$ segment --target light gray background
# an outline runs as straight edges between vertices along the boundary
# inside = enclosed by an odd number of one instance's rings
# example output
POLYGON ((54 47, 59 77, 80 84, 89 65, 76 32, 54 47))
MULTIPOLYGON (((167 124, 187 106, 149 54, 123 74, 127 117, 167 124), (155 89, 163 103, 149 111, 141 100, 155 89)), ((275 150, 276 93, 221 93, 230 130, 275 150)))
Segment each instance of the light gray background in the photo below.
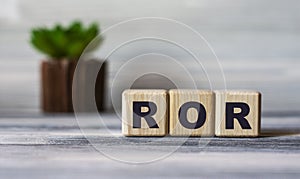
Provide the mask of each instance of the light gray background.
MULTIPOLYGON (((263 107, 264 113, 289 114, 299 113, 300 97, 298 93, 300 89, 300 73, 298 69, 300 65, 299 59, 300 55, 300 16, 299 12, 300 2, 296 0, 183 0, 162 0, 158 1, 148 0, 129 0, 125 1, 107 0, 54 0, 50 1, 32 0, 2 0, 0 5, 0 115, 39 113, 39 65, 44 56, 36 52, 29 44, 29 32, 32 27, 44 25, 52 25, 56 22, 68 23, 72 20, 79 19, 86 23, 97 21, 101 23, 101 28, 105 29, 114 24, 127 19, 148 16, 156 16, 174 19, 185 23, 201 33, 211 44, 219 58, 224 70, 228 88, 242 88, 260 90, 263 94, 263 107)), ((109 74, 115 73, 114 64, 110 64, 109 74)), ((126 36, 126 31, 118 35, 126 36)))

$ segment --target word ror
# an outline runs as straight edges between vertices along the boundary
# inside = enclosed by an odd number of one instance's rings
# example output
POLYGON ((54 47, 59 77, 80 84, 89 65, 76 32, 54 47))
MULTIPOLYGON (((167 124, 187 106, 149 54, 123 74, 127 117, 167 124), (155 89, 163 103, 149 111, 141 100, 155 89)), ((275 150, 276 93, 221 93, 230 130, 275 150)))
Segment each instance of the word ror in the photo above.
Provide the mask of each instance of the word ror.
POLYGON ((193 90, 125 90, 122 95, 122 133, 126 136, 164 136, 168 134, 172 136, 209 136, 232 137, 254 137, 259 136, 260 129, 261 93, 254 91, 221 91, 193 90))

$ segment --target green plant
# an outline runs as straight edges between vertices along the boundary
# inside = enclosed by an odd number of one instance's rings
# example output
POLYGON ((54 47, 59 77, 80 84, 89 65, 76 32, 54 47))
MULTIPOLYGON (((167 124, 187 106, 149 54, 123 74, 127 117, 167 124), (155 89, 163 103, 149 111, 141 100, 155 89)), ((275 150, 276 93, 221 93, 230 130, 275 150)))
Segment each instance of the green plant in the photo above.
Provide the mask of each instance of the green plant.
POLYGON ((94 23, 85 28, 80 21, 75 21, 67 27, 63 27, 62 25, 58 24, 52 28, 42 27, 32 29, 31 34, 31 43, 36 49, 50 57, 56 60, 60 60, 65 58, 71 60, 78 60, 83 51, 92 40, 93 40, 88 49, 85 49, 89 52, 93 50, 99 46, 103 42, 103 37, 99 36, 96 38, 99 32, 98 25, 94 23))

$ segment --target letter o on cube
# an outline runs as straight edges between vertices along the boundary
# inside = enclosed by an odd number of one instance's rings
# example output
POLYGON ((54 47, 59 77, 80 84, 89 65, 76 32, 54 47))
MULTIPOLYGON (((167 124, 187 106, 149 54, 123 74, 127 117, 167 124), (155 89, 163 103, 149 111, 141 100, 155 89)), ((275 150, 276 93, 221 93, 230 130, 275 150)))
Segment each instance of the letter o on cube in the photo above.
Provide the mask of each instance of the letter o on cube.
POLYGON ((169 109, 170 110, 169 115, 169 132, 171 136, 214 136, 214 120, 215 111, 214 113, 215 105, 214 92, 206 90, 170 90, 169 93, 170 100, 169 109))

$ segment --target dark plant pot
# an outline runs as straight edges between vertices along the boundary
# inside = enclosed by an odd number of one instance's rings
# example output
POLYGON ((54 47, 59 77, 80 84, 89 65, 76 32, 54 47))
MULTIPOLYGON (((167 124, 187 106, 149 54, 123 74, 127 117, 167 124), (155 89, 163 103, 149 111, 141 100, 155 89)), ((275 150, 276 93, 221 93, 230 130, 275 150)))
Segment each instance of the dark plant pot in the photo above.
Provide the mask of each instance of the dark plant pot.
MULTIPOLYGON (((50 60, 48 61, 43 61, 41 65, 41 82, 42 104, 42 108, 44 112, 73 112, 72 95, 72 88, 73 78, 77 62, 68 60, 50 60)), ((94 96, 98 111, 104 110, 104 99, 105 79, 106 63, 100 62, 96 60, 89 60, 84 63, 84 67, 80 68, 80 76, 84 77, 79 80, 80 85, 84 88, 89 76, 89 71, 95 69, 95 66, 101 66, 100 70, 97 73, 97 77, 95 85, 94 96)), ((85 106, 86 100, 83 100, 81 105, 85 106)))

